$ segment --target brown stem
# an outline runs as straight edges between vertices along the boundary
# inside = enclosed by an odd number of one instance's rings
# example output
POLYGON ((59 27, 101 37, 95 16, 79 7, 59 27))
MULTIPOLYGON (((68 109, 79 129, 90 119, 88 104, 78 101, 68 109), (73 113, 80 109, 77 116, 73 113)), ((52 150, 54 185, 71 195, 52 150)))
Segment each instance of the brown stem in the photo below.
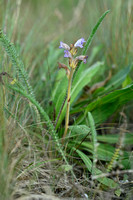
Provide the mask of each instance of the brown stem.
POLYGON ((70 104, 70 100, 71 96, 70 95, 71 91, 71 87, 72 79, 74 70, 75 69, 71 68, 69 77, 68 81, 68 85, 67 98, 67 107, 66 114, 65 125, 65 129, 64 134, 62 138, 62 144, 64 140, 64 139, 66 136, 69 124, 69 118, 70 104))

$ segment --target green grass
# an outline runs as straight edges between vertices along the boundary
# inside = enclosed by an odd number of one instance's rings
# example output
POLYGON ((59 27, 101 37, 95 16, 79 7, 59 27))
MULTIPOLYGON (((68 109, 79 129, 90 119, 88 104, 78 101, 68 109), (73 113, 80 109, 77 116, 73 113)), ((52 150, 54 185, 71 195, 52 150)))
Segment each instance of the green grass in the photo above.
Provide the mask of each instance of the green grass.
POLYGON ((25 199, 32 196, 43 199, 50 198, 67 198, 106 199, 105 196, 111 200, 112 198, 131 199, 132 191, 132 178, 131 174, 133 166, 132 157, 133 135, 132 125, 133 95, 133 84, 132 80, 133 64, 133 36, 132 32, 133 22, 133 4, 131 0, 124 1, 96 0, 71 1, 35 0, 24 1, 18 0, 0 0, 0 112, 0 199, 3 200, 25 199), (73 78, 71 92, 69 129, 63 144, 62 138, 64 131, 65 125, 66 102, 65 104, 68 82, 64 69, 58 69, 58 62, 68 65, 67 59, 63 58, 63 51, 59 49, 59 42, 62 41, 68 44, 74 43, 81 37, 85 37, 86 43, 84 49, 78 54, 89 55, 87 64, 79 63, 73 78))

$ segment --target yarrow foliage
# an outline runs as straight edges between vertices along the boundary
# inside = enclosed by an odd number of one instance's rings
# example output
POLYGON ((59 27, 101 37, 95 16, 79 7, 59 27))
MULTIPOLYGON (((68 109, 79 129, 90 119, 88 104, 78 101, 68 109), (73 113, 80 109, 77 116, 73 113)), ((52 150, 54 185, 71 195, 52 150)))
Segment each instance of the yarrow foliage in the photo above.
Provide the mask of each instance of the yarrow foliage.
MULTIPOLYGON (((77 58, 73 57, 77 54, 77 49, 79 48, 83 48, 83 44, 86 42, 84 38, 80 38, 75 44, 71 44, 70 46, 65 43, 64 44, 61 40, 59 48, 64 49, 64 57, 69 58, 69 64, 70 68, 71 68, 75 69, 77 66, 79 61, 84 61, 82 62, 86 63, 88 56, 81 55, 76 57, 77 58)), ((60 64, 61 66, 61 63, 60 64)))

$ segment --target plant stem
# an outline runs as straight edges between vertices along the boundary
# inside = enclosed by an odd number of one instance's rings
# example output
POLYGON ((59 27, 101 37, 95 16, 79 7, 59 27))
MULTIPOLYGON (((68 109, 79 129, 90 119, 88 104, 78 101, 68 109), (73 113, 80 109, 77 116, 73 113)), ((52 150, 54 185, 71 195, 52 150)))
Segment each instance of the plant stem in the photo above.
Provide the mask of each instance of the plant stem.
POLYGON ((74 70, 75 69, 71 68, 69 77, 68 81, 68 85, 67 98, 67 107, 66 114, 65 125, 65 129, 64 134, 62 138, 62 144, 64 140, 64 139, 66 136, 69 124, 69 118, 70 104, 70 100, 71 96, 70 95, 71 91, 71 87, 72 79, 74 70))

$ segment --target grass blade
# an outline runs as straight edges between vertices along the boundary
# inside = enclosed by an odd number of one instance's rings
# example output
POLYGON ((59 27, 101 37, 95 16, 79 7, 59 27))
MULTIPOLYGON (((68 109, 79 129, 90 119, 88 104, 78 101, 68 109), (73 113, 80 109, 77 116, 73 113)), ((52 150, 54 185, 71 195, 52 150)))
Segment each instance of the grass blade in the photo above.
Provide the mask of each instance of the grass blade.
MULTIPOLYGON (((107 10, 99 19, 98 21, 92 30, 90 35, 86 43, 82 52, 82 55, 85 55, 87 51, 88 50, 91 43, 93 39, 93 38, 97 31, 100 25, 105 17, 110 11, 111 10, 107 10)), ((75 78, 77 80, 80 75, 80 74, 83 70, 83 67, 84 63, 82 62, 80 62, 75 71, 73 78, 73 79, 76 83, 75 78)))
POLYGON ((98 21, 92 30, 92 31, 87 41, 83 50, 82 54, 85 55, 91 43, 93 38, 101 23, 105 17, 110 11, 111 10, 107 10, 99 19, 98 21))
MULTIPOLYGON (((98 175, 103 174, 101 173, 103 172, 98 169, 97 168, 93 169, 93 172, 92 170, 92 163, 88 156, 84 154, 84 153, 79 150, 76 150, 76 151, 81 158, 85 164, 89 172, 91 172, 93 176, 93 173, 97 174, 98 175)), ((113 181, 113 180, 109 178, 104 177, 102 178, 98 178, 97 180, 101 183, 109 187, 110 188, 115 188, 119 185, 113 181)), ((76 149, 74 148, 73 148, 74 150, 76 149)))
POLYGON ((90 112, 88 112, 88 116, 90 128, 91 133, 92 137, 93 147, 93 168, 95 168, 97 160, 97 145, 98 147, 97 140, 97 133, 96 132, 94 120, 90 112))

